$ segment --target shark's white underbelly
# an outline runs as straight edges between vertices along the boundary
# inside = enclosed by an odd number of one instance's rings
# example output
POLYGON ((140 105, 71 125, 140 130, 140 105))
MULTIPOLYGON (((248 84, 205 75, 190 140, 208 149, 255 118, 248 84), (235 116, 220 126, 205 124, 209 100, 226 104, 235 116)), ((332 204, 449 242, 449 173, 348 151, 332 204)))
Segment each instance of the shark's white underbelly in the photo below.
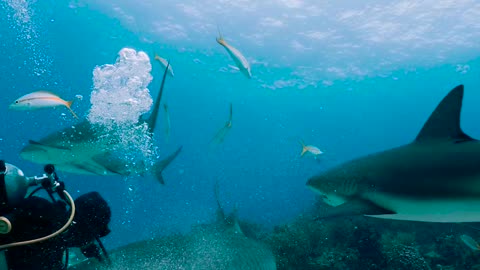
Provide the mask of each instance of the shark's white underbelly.
POLYGON ((364 194, 364 198, 384 208, 394 212, 397 214, 375 215, 367 215, 367 216, 386 219, 405 220, 413 221, 432 222, 480 222, 480 198, 457 198, 422 200, 390 195, 385 193, 377 193, 364 194))

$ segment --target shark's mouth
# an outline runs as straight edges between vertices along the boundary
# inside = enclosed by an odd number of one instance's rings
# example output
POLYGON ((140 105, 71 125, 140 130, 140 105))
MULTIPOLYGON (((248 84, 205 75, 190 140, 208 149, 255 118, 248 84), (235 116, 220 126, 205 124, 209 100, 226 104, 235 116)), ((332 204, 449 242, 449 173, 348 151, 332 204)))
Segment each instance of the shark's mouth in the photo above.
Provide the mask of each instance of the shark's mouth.
POLYGON ((346 201, 346 199, 344 197, 334 193, 330 194, 326 194, 322 196, 321 196, 323 201, 327 204, 334 207, 344 204, 346 201))
POLYGON ((342 196, 336 193, 328 193, 321 190, 315 188, 309 185, 308 187, 313 191, 318 194, 325 203, 329 205, 334 207, 337 206, 344 204, 346 201, 346 199, 342 196))

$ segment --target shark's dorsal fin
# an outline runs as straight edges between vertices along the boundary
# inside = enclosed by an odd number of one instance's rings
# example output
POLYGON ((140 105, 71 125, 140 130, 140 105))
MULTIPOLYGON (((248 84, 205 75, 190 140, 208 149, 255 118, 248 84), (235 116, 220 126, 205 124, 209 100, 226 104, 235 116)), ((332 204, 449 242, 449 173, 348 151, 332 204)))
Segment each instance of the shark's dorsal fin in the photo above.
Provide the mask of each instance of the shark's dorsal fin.
POLYGON ((217 224, 220 225, 225 228, 225 231, 230 233, 244 235, 244 234, 239 223, 238 216, 238 206, 236 203, 233 212, 229 215, 227 216, 220 202, 219 195, 219 183, 217 180, 215 183, 214 190, 214 194, 217 205, 216 220, 217 224))
POLYGON ((231 231, 235 234, 237 234, 244 235, 243 231, 241 228, 238 217, 238 204, 235 204, 234 210, 230 216, 231 222, 234 223, 230 225, 232 225, 231 231))
POLYGON ((150 116, 146 121, 147 124, 150 132, 152 133, 154 132, 159 111, 161 100, 163 93, 166 78, 170 64, 170 61, 168 61, 163 76, 159 92, 155 101, 152 112, 150 116))
POLYGON ((154 168, 154 173, 157 179, 161 184, 165 184, 164 179, 162 173, 165 168, 169 166, 169 165, 178 155, 181 151, 182 150, 182 146, 180 146, 176 151, 165 158, 155 163, 154 168))
POLYGON ((226 218, 226 216, 223 208, 221 205, 219 197, 219 184, 218 179, 215 183, 214 190, 214 195, 217 205, 216 218, 216 222, 219 223, 224 223, 226 218))
POLYGON ((467 135, 461 130, 460 123, 460 117, 463 98, 464 90, 464 85, 459 85, 449 92, 449 94, 441 101, 422 128, 415 141, 420 142, 436 139, 458 140, 463 141, 472 140, 472 138, 467 135))

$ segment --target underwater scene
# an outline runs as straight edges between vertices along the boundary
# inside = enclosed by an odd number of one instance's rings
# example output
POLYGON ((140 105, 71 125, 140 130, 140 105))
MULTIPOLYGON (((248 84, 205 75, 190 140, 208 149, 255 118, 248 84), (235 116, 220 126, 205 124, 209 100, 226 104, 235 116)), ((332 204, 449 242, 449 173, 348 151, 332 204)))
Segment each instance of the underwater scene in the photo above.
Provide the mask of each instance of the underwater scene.
POLYGON ((381 1, 243 0, 234 1, 220 0, 188 1, 0 0, 0 78, 3 96, 0 102, 0 269, 332 269, 449 269, 480 269, 480 36, 480 2, 472 0, 381 1))

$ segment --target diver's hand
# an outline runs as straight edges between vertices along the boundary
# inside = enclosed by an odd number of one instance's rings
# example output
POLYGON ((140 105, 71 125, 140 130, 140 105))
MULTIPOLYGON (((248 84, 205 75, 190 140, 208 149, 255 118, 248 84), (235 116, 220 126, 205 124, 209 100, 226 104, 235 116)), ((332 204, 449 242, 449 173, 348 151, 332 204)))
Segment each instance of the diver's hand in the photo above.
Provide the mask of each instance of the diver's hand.
POLYGON ((58 181, 58 186, 56 187, 56 191, 57 193, 63 201, 67 201, 67 199, 64 192, 65 190, 65 183, 62 181, 58 181))

